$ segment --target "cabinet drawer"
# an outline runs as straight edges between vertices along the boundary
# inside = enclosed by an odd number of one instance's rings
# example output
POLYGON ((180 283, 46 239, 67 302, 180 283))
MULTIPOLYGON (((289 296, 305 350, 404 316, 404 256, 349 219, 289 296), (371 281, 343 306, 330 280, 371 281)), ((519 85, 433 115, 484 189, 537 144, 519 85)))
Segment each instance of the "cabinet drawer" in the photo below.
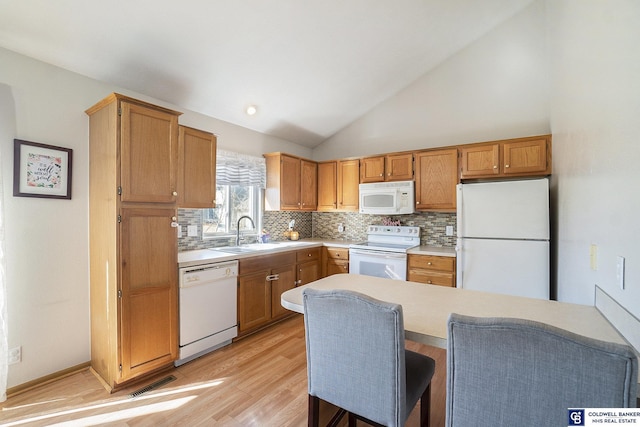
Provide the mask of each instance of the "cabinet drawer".
POLYGON ((408 264, 409 268, 419 268, 449 272, 455 272, 455 257, 446 257, 426 255, 408 255, 408 264))
POLYGON ((327 257, 330 259, 344 260, 348 260, 349 258, 349 250, 346 248, 335 248, 329 247, 331 248, 327 248, 327 257))
POLYGON ((329 259, 327 262, 327 276, 334 275, 332 274, 349 273, 349 263, 347 260, 343 260, 329 259))
POLYGON ((427 270, 410 268, 409 271, 408 280, 410 281, 428 284, 431 284, 443 286, 455 287, 455 275, 452 273, 441 273, 427 270))
POLYGON ((296 253, 297 263, 313 260, 319 260, 321 253, 321 247, 316 247, 312 248, 298 250, 296 253))

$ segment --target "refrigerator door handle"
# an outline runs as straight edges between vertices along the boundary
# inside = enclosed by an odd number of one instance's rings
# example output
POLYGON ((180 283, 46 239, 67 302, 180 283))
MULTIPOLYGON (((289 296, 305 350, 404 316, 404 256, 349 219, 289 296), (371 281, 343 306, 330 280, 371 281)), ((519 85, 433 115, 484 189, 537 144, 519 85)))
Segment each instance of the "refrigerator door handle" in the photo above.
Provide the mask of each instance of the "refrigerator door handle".
POLYGON ((457 232, 457 237, 460 238, 464 236, 463 229, 462 213, 463 211, 462 207, 463 203, 463 191, 462 184, 457 184, 456 189, 457 189, 456 196, 456 205, 457 213, 456 211, 457 220, 457 224, 456 228, 457 232))
POLYGON ((462 288, 463 280, 463 273, 464 275, 463 268, 463 239, 458 238, 456 242, 455 250, 456 254, 456 288, 462 288))

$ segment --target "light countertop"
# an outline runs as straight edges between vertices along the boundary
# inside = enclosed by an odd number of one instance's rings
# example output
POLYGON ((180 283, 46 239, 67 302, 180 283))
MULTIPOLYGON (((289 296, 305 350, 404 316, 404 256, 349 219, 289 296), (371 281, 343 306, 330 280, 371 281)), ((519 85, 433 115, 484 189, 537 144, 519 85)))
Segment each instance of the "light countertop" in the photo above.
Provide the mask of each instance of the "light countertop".
POLYGON ((272 242, 278 245, 265 244, 266 249, 262 249, 250 252, 242 253, 229 253, 221 251, 209 249, 204 249, 178 252, 178 267, 180 268, 232 260, 240 259, 269 254, 320 246, 348 248, 350 243, 358 243, 354 241, 311 238, 294 241, 286 241, 272 242))
POLYGON ((447 332, 447 323, 450 313, 456 313, 481 317, 507 317, 527 319, 549 324, 585 336, 611 342, 626 344, 624 339, 595 307, 554 301, 505 295, 404 281, 352 274, 336 274, 288 291, 282 294, 281 303, 283 307, 303 314, 302 293, 305 288, 324 289, 343 289, 359 292, 380 300, 402 304, 407 338, 430 345, 446 348, 447 332))
POLYGON ((451 247, 445 247, 429 246, 423 245, 418 247, 410 249, 407 253, 409 254, 428 255, 437 256, 452 257, 456 257, 456 253, 455 248, 451 247))

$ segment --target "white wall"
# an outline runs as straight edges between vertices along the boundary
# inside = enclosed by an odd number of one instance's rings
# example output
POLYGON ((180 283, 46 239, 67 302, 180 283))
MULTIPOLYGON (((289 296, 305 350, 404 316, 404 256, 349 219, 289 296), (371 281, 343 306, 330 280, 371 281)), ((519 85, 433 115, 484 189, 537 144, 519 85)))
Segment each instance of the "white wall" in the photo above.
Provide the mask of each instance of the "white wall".
POLYGON ((535 2, 510 20, 499 26, 458 53, 393 97, 385 101, 361 118, 336 134, 314 150, 314 159, 321 160, 458 144, 549 133, 548 86, 548 65, 545 35, 545 10, 543 2, 535 2))
POLYGON ((598 0, 562 1, 548 0, 549 33, 552 69, 551 126, 554 137, 553 156, 553 186, 555 202, 558 296, 560 300, 593 305, 595 283, 601 287, 635 316, 640 318, 640 247, 637 240, 640 235, 640 192, 637 187, 640 181, 640 50, 637 45, 640 40, 640 2, 633 0, 598 0), (626 291, 617 287, 615 268, 617 255, 626 257, 626 291), (591 243, 598 247, 596 272, 590 269, 589 252, 591 243))
POLYGON ((5 212, 8 296, 9 348, 22 346, 23 362, 9 367, 8 387, 12 387, 85 362, 90 361, 90 337, 88 261, 88 118, 83 111, 114 91, 156 103, 183 112, 180 123, 219 134, 219 147, 258 156, 265 152, 284 151, 307 157, 312 156, 309 149, 289 142, 261 134, 189 111, 60 69, 0 48, 0 84, 9 85, 15 102, 16 134, 0 141, 5 212), (73 148, 73 177, 72 200, 59 200, 13 197, 13 138, 73 148))

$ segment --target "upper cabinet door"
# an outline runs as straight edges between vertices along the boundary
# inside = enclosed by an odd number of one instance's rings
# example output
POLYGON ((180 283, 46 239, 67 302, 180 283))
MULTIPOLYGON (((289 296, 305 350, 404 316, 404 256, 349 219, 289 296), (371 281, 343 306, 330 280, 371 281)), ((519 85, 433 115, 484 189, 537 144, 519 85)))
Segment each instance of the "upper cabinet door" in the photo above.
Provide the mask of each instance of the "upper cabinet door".
POLYGON ((416 153, 416 181, 415 185, 416 197, 416 209, 421 210, 446 211, 456 211, 456 186, 459 182, 458 173, 458 150, 454 147, 453 149, 435 150, 420 152, 416 153))
POLYGON ((301 208, 301 163, 299 158, 291 157, 283 154, 280 159, 280 209, 287 210, 296 210, 301 208))
POLYGON ((548 161, 547 140, 543 138, 531 140, 506 142, 504 144, 504 151, 503 155, 504 159, 504 173, 507 175, 520 175, 534 173, 542 173, 547 171, 549 162, 548 161))
POLYGON ((365 158, 360 161, 360 182, 363 183, 376 182, 380 182, 385 180, 385 156, 378 156, 374 157, 365 158))
POLYGON ((461 178, 470 178, 495 176, 500 174, 500 167, 499 146, 498 142, 493 144, 460 146, 461 160, 461 178))
POLYGON ((398 181, 413 180, 413 153, 405 153, 403 154, 390 155, 386 156, 386 174, 385 181, 398 181))
POLYGON ((318 211, 331 211, 337 209, 337 161, 330 161, 328 162, 320 162, 318 165, 318 205, 317 207, 318 211))
POLYGON ((301 193, 300 197, 301 203, 301 210, 309 211, 313 211, 317 209, 318 194, 317 177, 318 166, 316 162, 308 161, 301 158, 300 163, 301 172, 300 183, 301 193))
POLYGON ((344 160, 338 162, 337 177, 337 181, 338 209, 342 211, 358 211, 359 207, 359 170, 360 162, 357 158, 352 160, 344 160))
POLYGON ((216 192, 216 136, 211 133, 186 127, 180 125, 179 132, 179 149, 178 206, 184 208, 214 208, 216 192))
POLYGON ((167 111, 127 102, 121 100, 121 184, 122 190, 121 201, 129 202, 175 203, 177 200, 178 116, 167 111))

